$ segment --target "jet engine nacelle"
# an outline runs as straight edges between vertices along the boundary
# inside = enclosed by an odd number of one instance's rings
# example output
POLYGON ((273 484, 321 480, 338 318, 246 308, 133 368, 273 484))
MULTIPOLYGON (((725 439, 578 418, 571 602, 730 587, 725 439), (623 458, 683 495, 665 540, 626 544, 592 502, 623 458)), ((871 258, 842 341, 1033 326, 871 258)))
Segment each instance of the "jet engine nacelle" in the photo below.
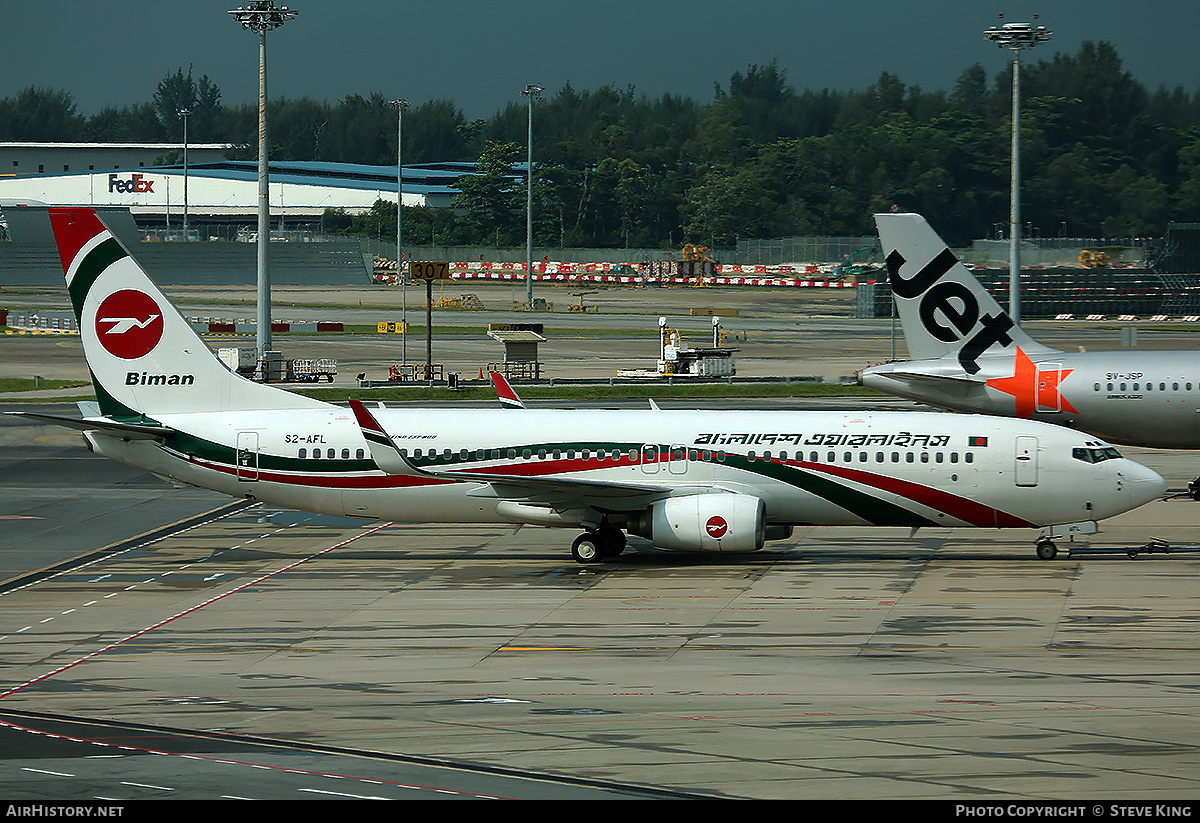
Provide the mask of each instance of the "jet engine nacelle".
POLYGON ((635 532, 649 538, 656 548, 675 551, 750 552, 760 550, 765 542, 765 506, 761 499, 753 496, 728 493, 715 493, 670 498, 656 502, 635 526, 635 532))

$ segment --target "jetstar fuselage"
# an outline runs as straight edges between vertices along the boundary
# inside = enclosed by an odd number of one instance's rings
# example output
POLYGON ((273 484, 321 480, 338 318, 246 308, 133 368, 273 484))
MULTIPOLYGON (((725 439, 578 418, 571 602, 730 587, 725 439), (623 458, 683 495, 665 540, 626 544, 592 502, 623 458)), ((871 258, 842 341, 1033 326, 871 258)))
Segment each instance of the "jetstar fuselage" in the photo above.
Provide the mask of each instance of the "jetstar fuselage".
POLYGON ((870 388, 959 411, 1006 415, 1050 422, 1077 428, 1116 443, 1166 448, 1200 449, 1200 353, 1183 351, 1113 352, 1068 352, 1045 350, 1027 356, 1020 348, 1016 353, 987 354, 978 359, 979 372, 965 375, 956 357, 883 364, 863 370, 860 383, 870 388))

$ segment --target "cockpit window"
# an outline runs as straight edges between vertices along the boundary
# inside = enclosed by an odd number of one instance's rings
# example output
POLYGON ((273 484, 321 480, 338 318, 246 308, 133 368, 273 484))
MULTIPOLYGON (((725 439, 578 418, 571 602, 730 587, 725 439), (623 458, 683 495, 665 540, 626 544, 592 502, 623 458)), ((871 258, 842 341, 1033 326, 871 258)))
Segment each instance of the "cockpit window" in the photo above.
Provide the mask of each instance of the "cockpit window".
POLYGON ((1109 446, 1100 448, 1083 448, 1081 447, 1073 448, 1072 453, 1073 458, 1088 463, 1098 463, 1113 459, 1118 459, 1123 456, 1114 448, 1109 446))

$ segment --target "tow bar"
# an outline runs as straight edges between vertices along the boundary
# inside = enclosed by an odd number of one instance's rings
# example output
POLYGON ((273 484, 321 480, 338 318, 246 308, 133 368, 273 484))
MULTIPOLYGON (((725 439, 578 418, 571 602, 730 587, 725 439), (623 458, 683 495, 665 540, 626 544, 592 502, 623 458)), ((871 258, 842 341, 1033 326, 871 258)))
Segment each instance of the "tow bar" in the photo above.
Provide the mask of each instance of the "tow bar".
POLYGON ((1159 538, 1153 538, 1142 546, 1123 548, 1083 547, 1067 549, 1068 556, 1085 555, 1123 554, 1134 560, 1141 554, 1172 554, 1195 553, 1200 552, 1200 545, 1172 546, 1166 541, 1159 538))

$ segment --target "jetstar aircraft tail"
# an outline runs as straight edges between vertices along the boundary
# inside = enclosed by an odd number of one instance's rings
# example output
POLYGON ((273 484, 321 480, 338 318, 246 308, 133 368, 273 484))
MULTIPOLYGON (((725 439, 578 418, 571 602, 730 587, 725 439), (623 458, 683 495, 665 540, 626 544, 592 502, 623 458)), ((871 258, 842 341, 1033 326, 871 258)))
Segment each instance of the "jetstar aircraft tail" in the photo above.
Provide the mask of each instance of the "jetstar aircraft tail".
POLYGON ((49 215, 102 415, 126 422, 146 423, 163 413, 324 408, 327 404, 247 380, 228 370, 155 286, 145 272, 90 208, 49 208, 49 215))
POLYGON ((912 359, 933 359, 955 355, 962 368, 971 376, 979 371, 978 358, 985 354, 1014 353, 1018 347, 1028 354, 1054 351, 1029 338, 957 258, 921 215, 910 213, 882 213, 875 216, 889 278, 907 346, 912 359))

